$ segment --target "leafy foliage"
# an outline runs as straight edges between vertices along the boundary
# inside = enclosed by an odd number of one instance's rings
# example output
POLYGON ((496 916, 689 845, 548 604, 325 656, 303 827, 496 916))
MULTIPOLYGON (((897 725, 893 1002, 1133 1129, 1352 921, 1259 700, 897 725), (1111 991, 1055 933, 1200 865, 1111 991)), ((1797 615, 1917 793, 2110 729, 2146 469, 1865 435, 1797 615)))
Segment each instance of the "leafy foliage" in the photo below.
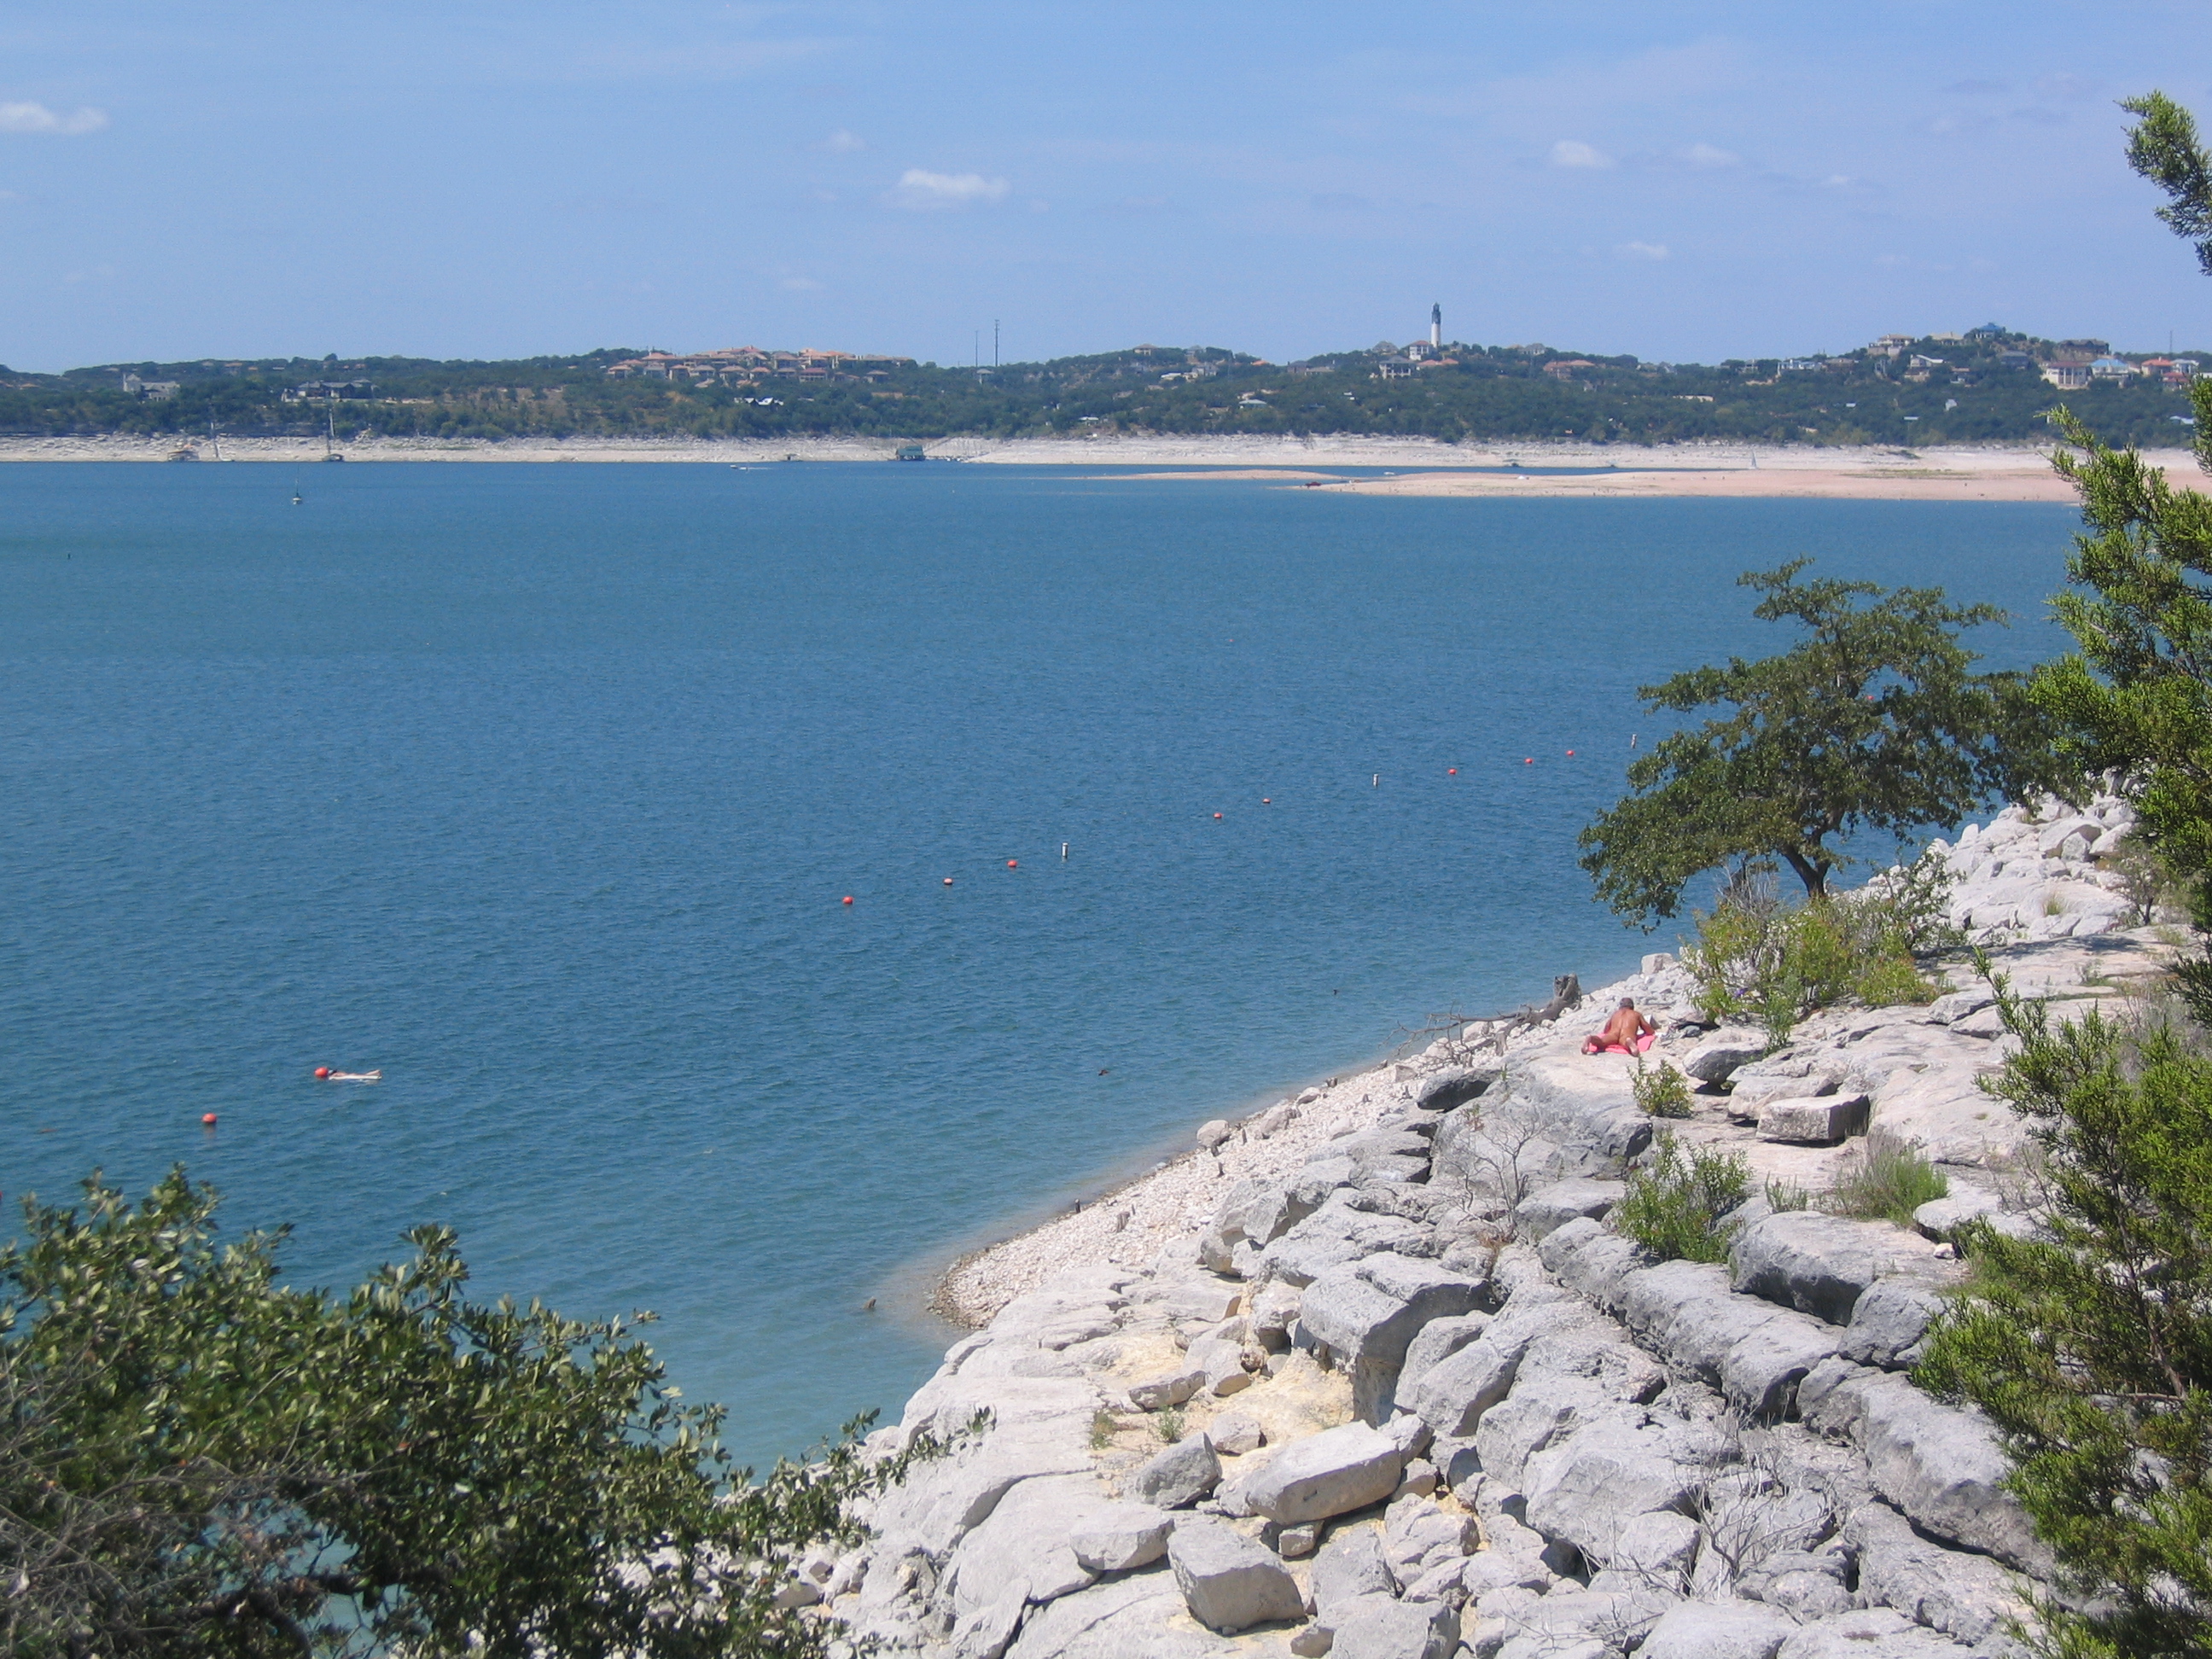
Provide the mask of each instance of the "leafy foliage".
POLYGON ((1700 1012, 1714 1021, 1750 1015, 1759 1019, 1777 1047, 1805 1014, 1850 997, 1875 1006, 1931 1001, 1939 990, 1918 969, 1914 958, 1959 942, 1944 908, 1952 878, 1942 860, 1927 855, 1884 874, 1858 890, 1792 907, 1782 902, 1769 869, 1745 868, 1724 888, 1712 914, 1698 915, 1699 943, 1685 952, 1700 1012))
POLYGON ((2124 101, 2121 106, 2142 118, 2130 133, 2126 156, 2136 172, 2161 186, 2170 201, 2157 215, 2178 234, 2195 244, 2203 270, 2212 276, 2212 159, 2199 141, 2195 122, 2187 111, 2155 90, 2143 97, 2124 101))
POLYGON ((340 1299, 277 1282, 278 1231, 216 1243, 216 1194, 173 1170, 137 1207, 92 1178, 82 1211, 26 1204, 26 1241, 0 1251, 0 1647, 15 1656, 256 1656, 276 1653, 665 1656, 818 1654, 823 1638, 808 1618, 773 1604, 790 1554, 811 1539, 848 1534, 848 1503, 905 1467, 866 1468, 850 1436, 811 1467, 781 1464, 757 1483, 718 1444, 720 1408, 682 1406, 655 1357, 620 1323, 579 1323, 540 1307, 471 1304, 451 1231, 426 1226, 409 1235, 416 1253, 340 1299))
POLYGON ((1692 1115, 1691 1089, 1686 1075, 1665 1060, 1656 1066, 1647 1066, 1638 1056, 1632 1081, 1632 1094, 1638 1109, 1650 1116, 1671 1119, 1685 1119, 1692 1115))
POLYGON ((1834 1187, 1824 1197, 1822 1207, 1832 1213, 1858 1218, 1890 1220, 1900 1226, 1911 1227, 1914 1212, 1920 1206, 1948 1195, 1948 1182, 1912 1143, 1876 1128, 1860 1143, 1852 1158, 1834 1187))
POLYGON ((1732 1229, 1721 1225, 1720 1218, 1743 1201, 1749 1189, 1749 1170, 1741 1156, 1695 1148, 1686 1158, 1672 1133, 1659 1133, 1650 1167, 1631 1173, 1625 1195, 1611 1216, 1615 1229, 1657 1257, 1711 1262, 1725 1261, 1732 1229))
POLYGON ((1729 712, 1665 738, 1627 770, 1633 793, 1599 817, 1579 837, 1601 899, 1635 922, 1674 915, 1685 885, 1701 872, 1770 855, 1789 864, 1811 896, 1825 895, 1828 877, 1845 860, 1833 840, 1869 829, 1897 835, 1955 821, 1992 797, 2045 779, 2039 718, 2019 675, 1971 672, 1978 656, 1960 641, 1963 630, 2006 619, 1996 607, 1948 605, 1940 589, 1893 589, 1832 579, 1798 580, 1809 559, 1739 579, 1764 595, 1753 614, 1765 621, 1796 621, 1808 636, 1781 655, 1693 670, 1638 691, 1652 711, 1686 714, 1718 705, 1729 712))
POLYGON ((2023 1048, 1994 1086, 2027 1121, 2045 1156, 2040 1218, 2049 1237, 2023 1241, 1976 1227, 1968 1241, 1976 1271, 1966 1293, 1936 1328, 1918 1377, 1925 1385, 1979 1405, 1996 1424, 2016 1467, 2012 1483, 2081 1604, 2042 1608, 2047 1651, 2073 1656, 2212 1655, 2212 1055, 2179 1014, 2127 1026, 2092 1011, 2079 1023, 2051 1027, 2041 1006, 2014 998, 2000 981, 2000 1009, 2023 1048))

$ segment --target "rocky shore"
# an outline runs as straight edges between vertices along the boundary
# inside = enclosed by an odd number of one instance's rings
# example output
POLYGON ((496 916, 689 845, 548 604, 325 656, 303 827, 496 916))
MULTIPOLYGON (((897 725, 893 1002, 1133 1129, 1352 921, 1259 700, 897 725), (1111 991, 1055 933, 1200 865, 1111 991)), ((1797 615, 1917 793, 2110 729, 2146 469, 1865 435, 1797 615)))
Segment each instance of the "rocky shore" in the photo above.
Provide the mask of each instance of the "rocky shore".
MULTIPOLYGON (((1418 1056, 1200 1131, 1200 1146, 1116 1196, 965 1263, 952 1294, 979 1321, 875 1445, 893 1450, 922 1431, 967 1437, 875 1504, 861 1548, 808 1559, 789 1594, 893 1651, 984 1659, 1158 1659, 1334 1653, 1341 1659, 1891 1659, 2016 1653, 2007 1624, 2051 1564, 2002 1480, 2005 1464, 1984 1420, 1923 1394, 1907 1376, 1927 1325, 1962 1272, 1948 1235, 1970 1215, 2033 1227, 2021 1125, 1979 1084, 2011 1051, 1986 983, 1961 961, 1933 1004, 1824 1011, 1769 1054, 1761 1032, 1708 1028, 1694 1014, 1688 974, 1661 955, 1549 1023, 1506 1036, 1470 1028, 1418 1056), (1653 1260, 1607 1223, 1658 1130, 1740 1153, 1770 1186, 1740 1206, 1726 1264, 1653 1260), (1864 1156, 1869 1133, 1917 1145, 1949 1182, 1906 1226, 1828 1213, 1816 1201, 1864 1156), (1632 995, 1662 1026, 1654 1054, 1700 1080, 1688 1118, 1658 1125, 1633 1103, 1630 1061, 1579 1052, 1620 995, 1632 995)), ((2012 808, 1941 849, 1956 877, 1951 916, 2058 1020, 2127 997, 2160 977, 2168 949, 2136 919, 2110 861, 2130 827, 2126 806, 2104 799, 2086 811, 2012 808)))

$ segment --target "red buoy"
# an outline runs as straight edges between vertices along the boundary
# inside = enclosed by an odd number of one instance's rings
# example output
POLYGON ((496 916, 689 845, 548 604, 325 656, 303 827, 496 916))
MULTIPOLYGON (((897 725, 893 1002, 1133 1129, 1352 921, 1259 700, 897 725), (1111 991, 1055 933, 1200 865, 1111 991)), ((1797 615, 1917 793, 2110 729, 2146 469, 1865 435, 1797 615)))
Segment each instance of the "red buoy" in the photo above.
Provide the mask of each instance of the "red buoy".
POLYGON ((1569 748, 1565 752, 1568 757, 1571 757, 1577 752, 1569 748))
POLYGON ((1448 775, 1455 775, 1458 769, 1456 767, 1448 768, 1448 775))
POLYGON ((851 906, 854 902, 852 896, 845 896, 842 900, 842 903, 846 906, 851 906))
POLYGON ((953 878, 945 878, 943 881, 943 884, 948 886, 954 884, 953 878))
POLYGON ((209 1112, 203 1115, 201 1121, 204 1126, 213 1127, 217 1123, 217 1115, 212 1112, 209 1112))
POLYGON ((313 1075, 319 1080, 327 1080, 331 1075, 331 1068, 326 1066, 315 1068, 313 1075))
POLYGON ((1018 868, 1018 860, 1007 860, 1007 867, 1011 869, 1018 868))
POLYGON ((1217 811, 1212 815, 1214 819, 1218 820, 1222 819, 1224 815, 1217 811))
POLYGON ((1524 760, 1524 764, 1533 765, 1533 757, 1526 757, 1524 760))

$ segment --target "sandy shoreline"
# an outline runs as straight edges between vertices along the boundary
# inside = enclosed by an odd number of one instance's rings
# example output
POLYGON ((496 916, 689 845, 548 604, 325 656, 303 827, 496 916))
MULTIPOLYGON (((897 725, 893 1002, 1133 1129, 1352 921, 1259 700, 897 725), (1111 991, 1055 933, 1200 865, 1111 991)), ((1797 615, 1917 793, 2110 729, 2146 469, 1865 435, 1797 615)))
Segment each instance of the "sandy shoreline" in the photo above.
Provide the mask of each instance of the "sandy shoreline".
MULTIPOLYGON (((979 465, 1168 468, 1179 470, 1107 475, 1119 479, 1271 482, 1323 493, 1436 497, 1806 498, 1913 501, 2072 501, 2073 491, 2051 471, 2048 447, 1993 446, 1917 450, 1684 443, 1646 447, 1571 443, 1454 444, 1421 439, 1117 436, 1095 439, 940 440, 927 445, 931 459, 979 465), (1344 468, 1406 470, 1397 477, 1346 477, 1344 468)), ((371 440, 340 447, 348 463, 691 464, 745 467, 807 463, 890 461, 896 441, 869 438, 752 440, 371 440)), ((0 438, 0 462, 167 462, 180 445, 176 437, 0 438)), ((222 439, 221 460, 319 465, 325 457, 321 439, 222 439)), ((2147 453, 2177 485, 2203 482, 2191 453, 2175 448, 2147 453)), ((202 438, 190 444, 204 462, 216 459, 216 447, 202 438)))

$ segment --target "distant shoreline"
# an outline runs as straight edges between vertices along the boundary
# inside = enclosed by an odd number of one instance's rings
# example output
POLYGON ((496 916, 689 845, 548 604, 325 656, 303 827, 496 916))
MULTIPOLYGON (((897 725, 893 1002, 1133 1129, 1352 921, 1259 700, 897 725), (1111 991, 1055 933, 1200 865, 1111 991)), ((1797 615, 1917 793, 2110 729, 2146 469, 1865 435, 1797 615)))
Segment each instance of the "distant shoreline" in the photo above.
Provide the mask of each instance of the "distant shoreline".
MULTIPOLYGON (((1120 436, 1095 439, 944 440, 927 445, 932 461, 988 465, 1177 468, 1135 477, 1270 482, 1327 494, 1449 497, 1729 497, 2069 502, 2073 489, 2051 471, 2048 447, 1998 445, 1917 450, 1686 443, 1648 447, 1567 442, 1461 445, 1418 439, 1120 436), (1343 477, 1343 468, 1407 470, 1402 477, 1343 477)), ((341 447, 349 464, 458 462, 716 465, 741 467, 806 463, 892 462, 893 441, 846 438, 788 440, 455 440, 378 439, 341 447)), ((180 446, 174 438, 0 438, 0 462, 167 463, 180 446)), ((222 461, 320 465, 325 451, 320 439, 222 439, 222 461)), ((2148 457, 2179 484, 2200 477, 2188 450, 2151 451, 2148 457)), ((203 439, 190 446, 203 465, 216 459, 217 447, 203 439)))

